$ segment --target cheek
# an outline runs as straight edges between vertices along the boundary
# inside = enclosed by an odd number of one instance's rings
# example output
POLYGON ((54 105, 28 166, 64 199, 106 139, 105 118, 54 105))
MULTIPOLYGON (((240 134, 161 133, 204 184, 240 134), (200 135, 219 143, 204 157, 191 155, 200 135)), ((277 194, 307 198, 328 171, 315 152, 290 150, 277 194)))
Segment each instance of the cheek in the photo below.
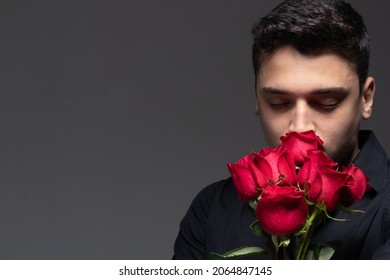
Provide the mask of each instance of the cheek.
POLYGON ((324 149, 326 154, 334 160, 338 161, 340 156, 343 157, 346 152, 348 154, 351 149, 356 145, 357 135, 359 128, 360 119, 357 116, 350 113, 342 116, 340 115, 336 118, 332 118, 325 121, 322 125, 318 126, 316 132, 319 137, 324 141, 324 149))
POLYGON ((278 146, 281 142, 280 141, 280 137, 288 132, 288 125, 286 126, 284 121, 280 118, 271 117, 268 114, 266 118, 260 114, 260 119, 262 126, 263 133, 267 142, 270 147, 274 147, 278 146))

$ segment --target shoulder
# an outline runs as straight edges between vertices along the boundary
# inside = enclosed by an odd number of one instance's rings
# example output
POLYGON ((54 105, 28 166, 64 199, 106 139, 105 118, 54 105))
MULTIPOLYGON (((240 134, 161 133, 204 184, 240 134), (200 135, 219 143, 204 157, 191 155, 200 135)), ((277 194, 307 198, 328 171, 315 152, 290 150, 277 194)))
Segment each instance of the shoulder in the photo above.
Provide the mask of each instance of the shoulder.
POLYGON ((213 183, 209 185, 204 188, 196 195, 191 204, 182 222, 183 223, 192 223, 195 219, 202 223, 205 227, 211 213, 217 209, 221 209, 230 205, 238 198, 236 194, 235 188, 233 182, 231 178, 227 178, 213 183))
POLYGON ((237 200, 237 196, 233 182, 231 178, 227 178, 216 182, 209 185, 200 191, 194 199, 191 205, 201 205, 206 208, 211 208, 213 204, 217 201, 223 204, 229 203, 233 200, 237 200))
POLYGON ((221 203, 225 204, 232 199, 238 199, 235 195, 235 189, 231 179, 229 178, 211 184, 204 188, 196 195, 181 222, 180 225, 179 233, 175 242, 174 251, 174 259, 201 259, 208 258, 207 255, 206 242, 210 216, 212 216, 216 209, 221 209, 221 203))

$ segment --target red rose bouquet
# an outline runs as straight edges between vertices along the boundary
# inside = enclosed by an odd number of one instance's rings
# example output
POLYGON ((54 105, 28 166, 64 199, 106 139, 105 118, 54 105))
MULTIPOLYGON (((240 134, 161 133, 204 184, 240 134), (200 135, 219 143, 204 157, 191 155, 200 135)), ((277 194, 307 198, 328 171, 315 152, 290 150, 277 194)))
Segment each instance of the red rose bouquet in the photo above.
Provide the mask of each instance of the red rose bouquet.
POLYGON ((310 248, 310 239, 315 228, 326 219, 335 219, 329 214, 337 207, 346 212, 362 212, 346 208, 353 203, 361 199, 364 194, 370 187, 368 179, 362 171, 352 164, 347 167, 339 167, 337 163, 328 158, 323 151, 323 141, 312 131, 301 133, 292 132, 281 137, 281 145, 275 148, 265 148, 258 152, 245 156, 236 163, 228 165, 239 198, 244 202, 248 202, 251 208, 255 211, 257 219, 251 226, 252 231, 257 235, 266 237, 269 245, 267 249, 256 247, 242 247, 222 255, 212 253, 213 258, 234 258, 249 254, 267 254, 269 259, 330 259, 334 251, 330 244, 319 244, 314 248, 310 248))

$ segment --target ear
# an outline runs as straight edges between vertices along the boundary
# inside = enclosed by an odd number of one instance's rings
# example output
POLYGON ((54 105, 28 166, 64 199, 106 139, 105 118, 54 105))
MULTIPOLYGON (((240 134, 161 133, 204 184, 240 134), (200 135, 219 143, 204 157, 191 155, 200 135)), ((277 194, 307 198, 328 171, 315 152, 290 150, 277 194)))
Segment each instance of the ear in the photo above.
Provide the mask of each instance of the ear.
POLYGON ((362 113, 362 117, 365 121, 366 120, 370 118, 372 112, 372 108, 374 100, 375 88, 375 82, 374 78, 370 77, 369 76, 366 80, 362 90, 362 100, 363 104, 362 113))

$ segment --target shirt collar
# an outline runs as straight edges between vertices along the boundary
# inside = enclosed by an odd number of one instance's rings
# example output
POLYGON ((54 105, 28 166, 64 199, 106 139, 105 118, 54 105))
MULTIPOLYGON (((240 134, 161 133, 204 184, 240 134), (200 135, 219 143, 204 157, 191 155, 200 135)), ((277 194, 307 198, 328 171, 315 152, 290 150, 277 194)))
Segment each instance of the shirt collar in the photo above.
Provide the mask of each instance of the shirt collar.
POLYGON ((387 161, 388 161, 386 153, 380 144, 373 132, 369 130, 361 130, 359 134, 359 143, 360 151, 359 153, 353 162, 356 165, 362 170, 369 179, 369 184, 378 192, 384 191, 387 177, 388 175, 387 161))

